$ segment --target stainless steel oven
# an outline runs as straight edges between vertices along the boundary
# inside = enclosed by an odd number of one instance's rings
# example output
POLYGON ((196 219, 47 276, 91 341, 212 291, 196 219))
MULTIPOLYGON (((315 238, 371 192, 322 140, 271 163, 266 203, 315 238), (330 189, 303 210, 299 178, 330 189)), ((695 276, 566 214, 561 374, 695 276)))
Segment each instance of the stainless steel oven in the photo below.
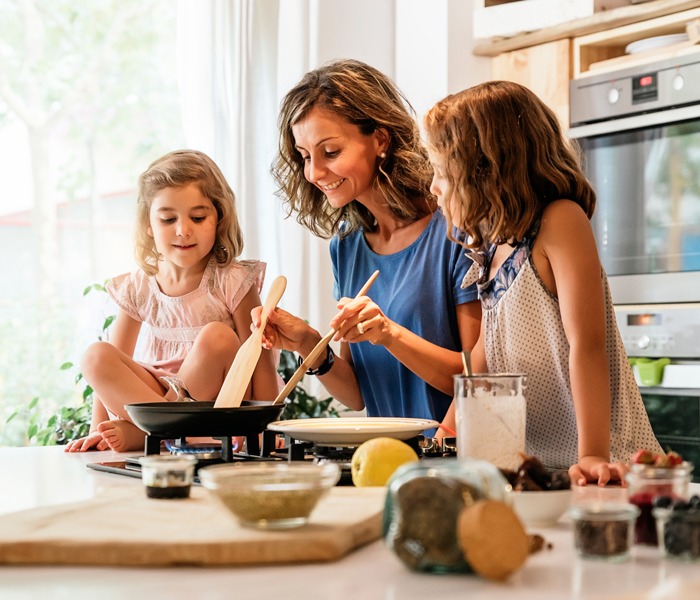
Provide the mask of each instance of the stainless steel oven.
POLYGON ((629 356, 635 364, 634 369, 655 432, 662 446, 673 448, 700 467, 700 52, 681 57, 571 80, 570 89, 571 138, 577 139, 584 155, 584 169, 597 194, 597 207, 592 222, 600 255, 609 278, 620 331, 629 356))
POLYGON ((571 138, 577 139, 583 151, 586 172, 597 193, 598 203, 593 223, 601 257, 609 277, 614 300, 618 304, 700 302, 700 53, 683 57, 572 80, 570 87, 571 138))

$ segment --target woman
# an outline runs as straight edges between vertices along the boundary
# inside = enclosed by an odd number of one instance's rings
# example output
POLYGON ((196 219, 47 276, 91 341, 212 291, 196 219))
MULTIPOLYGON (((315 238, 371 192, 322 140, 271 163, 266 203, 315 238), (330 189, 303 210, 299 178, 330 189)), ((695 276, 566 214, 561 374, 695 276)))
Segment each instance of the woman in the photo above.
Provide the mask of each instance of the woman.
MULTIPOLYGON (((437 419, 443 421, 453 394, 452 376, 461 370, 460 350, 472 348, 479 334, 480 309, 475 288, 460 289, 461 278, 470 264, 463 251, 446 238, 446 222, 430 192, 431 169, 412 109, 391 79, 370 66, 355 60, 338 60, 308 73, 283 99, 279 120, 279 152, 272 170, 287 211, 317 236, 332 238, 330 246, 339 311, 329 325, 339 330, 334 339, 342 343, 338 359, 329 348, 308 373, 318 375, 327 391, 352 410, 367 409, 367 415, 437 419), (381 271, 368 296, 351 299, 376 269, 381 271)), ((264 346, 297 351, 303 359, 321 338, 321 334, 300 319, 278 308, 271 316, 265 329, 264 346)), ((252 320, 259 324, 259 311, 255 310, 252 320)))

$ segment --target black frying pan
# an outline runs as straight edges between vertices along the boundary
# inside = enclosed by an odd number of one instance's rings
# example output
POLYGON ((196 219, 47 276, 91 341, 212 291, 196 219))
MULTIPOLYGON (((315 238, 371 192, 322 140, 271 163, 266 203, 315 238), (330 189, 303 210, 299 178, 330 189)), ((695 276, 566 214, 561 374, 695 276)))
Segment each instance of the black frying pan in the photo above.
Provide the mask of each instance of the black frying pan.
POLYGON ((216 437, 245 436, 262 432, 269 423, 278 419, 285 405, 273 405, 269 402, 243 401, 241 406, 233 408, 213 408, 214 402, 162 402, 129 404, 125 407, 134 424, 150 435, 162 438, 176 438, 184 436, 199 436, 216 437))

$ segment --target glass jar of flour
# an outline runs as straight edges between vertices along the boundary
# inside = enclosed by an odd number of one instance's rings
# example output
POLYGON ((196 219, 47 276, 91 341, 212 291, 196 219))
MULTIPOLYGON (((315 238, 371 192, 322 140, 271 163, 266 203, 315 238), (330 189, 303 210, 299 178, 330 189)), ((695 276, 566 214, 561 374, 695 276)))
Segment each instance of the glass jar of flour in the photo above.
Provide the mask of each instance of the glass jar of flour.
POLYGON ((474 458, 487 461, 502 469, 516 469, 522 461, 520 454, 525 452, 526 417, 526 405, 523 393, 524 383, 524 376, 520 374, 489 374, 485 375, 454 375, 454 384, 456 415, 457 453, 459 458, 474 458))

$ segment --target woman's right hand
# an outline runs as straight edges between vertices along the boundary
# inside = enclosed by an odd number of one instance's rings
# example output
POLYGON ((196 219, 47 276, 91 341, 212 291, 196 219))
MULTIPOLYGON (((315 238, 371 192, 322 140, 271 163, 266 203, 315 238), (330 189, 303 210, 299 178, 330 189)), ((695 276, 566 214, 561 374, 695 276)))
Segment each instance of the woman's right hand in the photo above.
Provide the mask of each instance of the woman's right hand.
MULTIPOLYGON (((262 344, 265 349, 272 349, 287 350, 307 355, 320 338, 320 334, 312 328, 303 320, 280 308, 275 308, 269 315, 263 334, 262 344)), ((254 327, 260 327, 262 306, 258 306, 251 311, 252 322, 254 327)))
POLYGON ((98 431, 95 431, 82 438, 79 438, 68 443, 65 447, 64 452, 84 452, 94 448, 96 450, 101 451, 110 449, 107 443, 103 438, 102 434, 98 431))
POLYGON ((395 333, 396 327, 395 323, 386 316, 378 305, 367 296, 363 296, 356 298, 342 297, 338 303, 339 313, 330 320, 330 327, 338 330, 333 341, 357 342, 368 341, 373 344, 388 347, 395 333), (357 328, 361 322, 361 329, 357 328))

